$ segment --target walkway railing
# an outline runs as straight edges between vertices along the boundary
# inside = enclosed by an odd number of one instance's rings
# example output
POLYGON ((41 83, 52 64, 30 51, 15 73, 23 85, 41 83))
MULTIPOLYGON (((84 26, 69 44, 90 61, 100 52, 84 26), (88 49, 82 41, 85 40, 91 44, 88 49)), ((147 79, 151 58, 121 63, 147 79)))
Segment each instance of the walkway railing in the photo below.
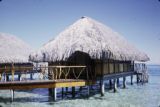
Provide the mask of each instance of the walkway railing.
POLYGON ((135 63, 134 66, 134 70, 137 75, 137 79, 139 79, 136 81, 147 82, 148 82, 149 76, 146 64, 142 63, 135 63))
POLYGON ((15 75, 18 75, 19 76, 19 80, 25 80, 27 79, 27 75, 30 74, 36 74, 34 73, 38 74, 36 79, 45 80, 45 79, 49 80, 66 79, 84 79, 89 80, 89 74, 88 67, 84 66, 45 66, 41 67, 43 66, 37 67, 17 67, 11 66, 13 67, 8 67, 0 68, 0 80, 3 81, 7 81, 6 77, 7 78, 10 78, 7 76, 11 75, 12 75, 12 76, 11 80, 14 81, 15 79, 15 75))
POLYGON ((48 75, 50 80, 51 79, 55 79, 53 80, 60 79, 89 79, 88 70, 86 66, 49 66, 48 75), (85 77, 84 75, 85 73, 85 77))

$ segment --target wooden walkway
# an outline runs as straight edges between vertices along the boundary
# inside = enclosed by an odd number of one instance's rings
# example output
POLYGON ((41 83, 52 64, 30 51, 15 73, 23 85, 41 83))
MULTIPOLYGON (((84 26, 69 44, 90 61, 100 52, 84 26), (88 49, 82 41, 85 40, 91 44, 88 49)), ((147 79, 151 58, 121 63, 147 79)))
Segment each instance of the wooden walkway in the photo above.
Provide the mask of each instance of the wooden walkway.
MULTIPOLYGON (((11 101, 14 101, 14 90, 21 89, 25 90, 28 89, 43 88, 48 88, 52 90, 51 93, 52 91, 54 101, 56 101, 57 97, 57 93, 56 88, 67 87, 72 87, 74 90, 71 90, 74 92, 75 90, 75 87, 78 86, 84 86, 91 85, 97 82, 92 81, 88 81, 80 79, 59 79, 57 80, 36 80, 20 81, 12 81, 0 82, 0 90, 2 90, 6 89, 11 90, 11 101)), ((72 95, 75 96, 74 94, 72 95)))
POLYGON ((80 80, 72 79, 59 79, 57 80, 30 80, 26 81, 28 80, 24 81, 14 81, 0 82, 0 87, 1 91, 3 89, 14 89, 12 90, 19 89, 27 89, 42 88, 53 88, 68 87, 84 86, 95 83, 93 81, 89 81, 91 82, 85 80, 79 79, 80 80))
MULTIPOLYGON (((40 88, 48 88, 50 91, 52 95, 54 100, 58 99, 57 98, 56 92, 56 88, 62 88, 62 91, 64 87, 72 87, 72 95, 75 96, 75 87, 79 86, 79 87, 83 86, 87 86, 88 87, 87 90, 89 96, 89 90, 90 92, 89 86, 92 85, 96 84, 97 79, 98 80, 100 84, 100 91, 102 96, 104 95, 105 89, 105 85, 104 80, 109 80, 109 83, 110 87, 114 89, 114 92, 116 92, 117 88, 117 84, 119 84, 119 78, 123 78, 123 87, 126 88, 126 77, 131 76, 131 86, 133 83, 133 76, 136 75, 137 75, 137 84, 140 80, 139 77, 143 78, 142 77, 141 74, 138 73, 134 71, 130 71, 118 73, 110 74, 99 76, 97 76, 93 81, 89 74, 89 71, 86 66, 51 66, 47 67, 40 67, 39 71, 35 71, 39 69, 37 69, 34 71, 32 67, 24 67, 20 69, 15 67, 16 68, 12 68, 10 72, 5 71, 8 69, 0 69, 0 76, 2 77, 3 75, 3 79, 1 78, 0 87, 0 90, 2 90, 6 89, 11 90, 12 102, 14 98, 14 90, 23 89, 21 90, 40 88), (41 74, 43 78, 39 78, 39 80, 28 80, 24 78, 24 80, 22 79, 21 78, 18 80, 22 80, 24 81, 14 81, 14 78, 15 74, 21 75, 22 73, 27 74, 34 73, 41 74), (11 81, 6 81, 8 76, 8 75, 12 75, 12 77, 11 81), (83 78, 82 80, 81 75, 83 73, 85 73, 86 77, 85 79, 83 78), (28 72, 28 69, 30 69, 32 68, 31 72, 28 72), (72 74, 72 78, 71 80, 69 74, 72 74), (46 74, 45 70, 48 69, 47 73, 46 74), (48 76, 46 81, 46 78, 45 77, 48 76), (17 72, 15 71, 19 71, 19 72, 17 72), (22 72, 20 72, 20 71, 24 71, 22 72)), ((20 77, 19 75, 18 78, 20 77)))

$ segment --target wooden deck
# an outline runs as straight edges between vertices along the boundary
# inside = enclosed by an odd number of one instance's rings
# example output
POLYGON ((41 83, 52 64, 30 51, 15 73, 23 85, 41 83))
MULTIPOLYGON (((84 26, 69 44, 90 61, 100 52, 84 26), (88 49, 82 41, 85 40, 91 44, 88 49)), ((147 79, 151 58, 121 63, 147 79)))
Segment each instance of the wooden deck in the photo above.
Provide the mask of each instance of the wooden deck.
POLYGON ((20 81, 14 81, 0 82, 0 89, 14 89, 12 90, 19 89, 27 89, 42 88, 53 88, 68 87, 84 86, 91 84, 93 84, 96 82, 92 81, 81 80, 79 79, 80 80, 70 79, 61 79, 57 80, 36 80, 20 81))

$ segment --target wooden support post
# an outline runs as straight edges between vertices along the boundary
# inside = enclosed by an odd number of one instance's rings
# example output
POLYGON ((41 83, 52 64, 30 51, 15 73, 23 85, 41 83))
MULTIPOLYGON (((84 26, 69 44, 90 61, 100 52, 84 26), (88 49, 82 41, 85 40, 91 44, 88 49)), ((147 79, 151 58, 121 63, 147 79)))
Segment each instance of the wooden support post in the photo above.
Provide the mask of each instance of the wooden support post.
POLYGON ((11 89, 10 92, 11 90, 11 102, 15 101, 14 100, 14 90, 11 89))
POLYGON ((109 88, 112 89, 112 80, 110 78, 109 83, 109 88))
POLYGON ((72 87, 72 98, 75 98, 75 87, 72 87))
POLYGON ((31 72, 30 76, 30 80, 33 80, 33 74, 31 72))
POLYGON ((117 82, 115 78, 114 80, 114 92, 118 91, 117 90, 117 82))
POLYGON ((104 63, 105 53, 102 51, 101 65, 101 72, 100 85, 101 96, 104 96, 105 88, 104 80, 103 75, 104 77, 104 63))
POLYGON ((133 85, 133 75, 131 75, 131 85, 133 85))
POLYGON ((82 86, 80 86, 79 91, 82 91, 82 86))
POLYGON ((105 88, 104 81, 102 79, 100 85, 101 92, 101 96, 104 96, 105 88))
POLYGON ((64 88, 62 86, 62 100, 64 97, 64 88))
POLYGON ((90 93, 90 86, 87 86, 87 96, 89 99, 90 93))
MULTIPOLYGON (((52 75, 51 74, 51 69, 48 69, 48 79, 51 80, 53 78, 50 76, 54 76, 52 75)), ((52 88, 48 88, 49 94, 50 95, 52 96, 53 94, 53 89, 52 88)), ((38 72, 38 68, 37 70, 38 66, 38 63, 36 63, 36 69, 38 72)))
POLYGON ((21 81, 21 74, 18 74, 18 80, 21 81))
POLYGON ((143 86, 144 83, 144 75, 142 73, 141 78, 141 82, 143 86))
POLYGON ((123 77, 123 88, 126 88, 126 77, 123 77))
POLYGON ((119 86, 119 78, 117 78, 117 86, 119 86))
POLYGON ((68 87, 66 87, 66 92, 68 92, 68 87))
POLYGON ((136 75, 137 79, 137 85, 139 82, 139 78, 138 74, 136 75))
POLYGON ((48 92, 49 96, 52 96, 53 95, 53 91, 52 88, 48 88, 48 92))
POLYGON ((53 100, 56 101, 57 99, 57 92, 56 88, 53 88, 53 92, 52 90, 53 94, 53 100))
POLYGON ((6 81, 9 81, 9 75, 6 75, 6 81))

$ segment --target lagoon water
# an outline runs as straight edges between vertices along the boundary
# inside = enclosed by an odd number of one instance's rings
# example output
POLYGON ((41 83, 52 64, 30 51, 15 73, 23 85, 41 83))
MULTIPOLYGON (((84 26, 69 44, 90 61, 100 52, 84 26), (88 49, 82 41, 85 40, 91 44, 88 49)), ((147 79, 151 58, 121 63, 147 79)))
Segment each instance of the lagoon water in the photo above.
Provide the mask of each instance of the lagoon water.
MULTIPOLYGON (((123 89, 121 84, 118 88, 118 92, 114 93, 113 94, 113 90, 106 89, 105 96, 101 97, 99 92, 94 91, 89 98, 83 97, 86 95, 77 95, 76 99, 72 99, 68 94, 68 98, 65 97, 63 101, 60 96, 59 94, 59 100, 55 102, 53 100, 48 94, 48 90, 47 89, 43 89, 23 90, 19 90, 15 91, 15 100, 12 104, 10 101, 10 90, 0 90, 0 107, 160 107, 160 66, 156 66, 151 65, 153 66, 148 66, 149 74, 150 76, 149 81, 150 82, 143 85, 141 84, 136 85, 136 79, 134 76, 134 83, 131 87, 130 83, 130 79, 128 76, 127 81, 127 88, 123 89)), ((83 93, 81 93, 81 94, 85 93, 85 89, 83 93)))

